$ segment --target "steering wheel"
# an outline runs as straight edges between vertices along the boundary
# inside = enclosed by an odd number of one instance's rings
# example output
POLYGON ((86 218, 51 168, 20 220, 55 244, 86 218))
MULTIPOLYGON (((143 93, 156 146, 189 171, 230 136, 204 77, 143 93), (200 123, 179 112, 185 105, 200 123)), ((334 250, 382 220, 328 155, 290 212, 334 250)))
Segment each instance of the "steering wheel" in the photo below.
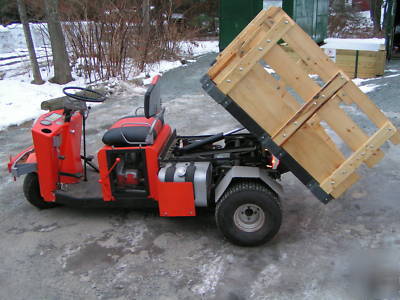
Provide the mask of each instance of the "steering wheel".
POLYGON ((67 96, 80 101, 87 102, 91 102, 100 103, 105 101, 106 97, 105 95, 99 92, 90 89, 79 87, 67 87, 63 88, 63 93, 67 96), (86 96, 77 94, 73 94, 69 92, 67 92, 71 90, 74 90, 83 91, 94 95, 92 96, 86 96))

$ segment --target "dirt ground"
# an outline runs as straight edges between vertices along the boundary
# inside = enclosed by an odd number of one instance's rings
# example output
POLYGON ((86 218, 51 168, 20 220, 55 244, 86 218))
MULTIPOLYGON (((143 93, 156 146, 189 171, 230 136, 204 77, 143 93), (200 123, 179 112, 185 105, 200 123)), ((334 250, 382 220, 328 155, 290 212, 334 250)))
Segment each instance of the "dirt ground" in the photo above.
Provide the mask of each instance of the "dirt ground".
MULTIPOLYGON (((255 248, 241 248, 226 242, 217 230, 212 212, 202 210, 196 218, 162 218, 152 211, 58 208, 40 211, 27 203, 22 192, 22 178, 14 182, 5 170, 9 153, 16 153, 30 144, 30 121, 22 126, 9 128, 0 132, 1 151, 0 156, 0 298, 5 299, 360 299, 364 294, 373 299, 400 299, 400 183, 400 147, 384 145, 385 159, 371 170, 361 169, 363 178, 343 196, 327 205, 320 203, 292 174, 285 175, 282 181, 285 191, 282 201, 284 218, 280 233, 271 243, 255 248)), ((182 134, 212 133, 231 129, 239 124, 202 91, 199 80, 215 56, 210 54, 199 58, 197 62, 169 72, 163 76, 162 89, 164 104, 167 109, 167 120, 182 134)), ((125 85, 104 104, 94 107, 88 120, 89 152, 94 153, 101 145, 101 138, 107 128, 119 117, 130 114, 143 100, 144 89, 125 85)), ((400 126, 400 101, 398 89, 400 77, 400 60, 389 64, 384 77, 363 82, 362 85, 378 85, 369 95, 396 125, 400 126)), ((362 117, 350 111, 362 126, 367 126, 362 117)))

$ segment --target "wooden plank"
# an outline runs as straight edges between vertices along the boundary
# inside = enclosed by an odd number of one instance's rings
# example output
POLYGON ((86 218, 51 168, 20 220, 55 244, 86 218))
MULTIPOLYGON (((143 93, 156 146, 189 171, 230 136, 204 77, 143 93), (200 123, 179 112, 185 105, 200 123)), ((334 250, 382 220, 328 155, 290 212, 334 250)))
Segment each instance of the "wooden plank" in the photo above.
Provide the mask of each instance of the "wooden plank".
MULTIPOLYGON (((265 71, 263 67, 259 64, 256 64, 252 70, 257 78, 251 79, 254 83, 253 87, 261 90, 263 96, 259 95, 252 97, 252 88, 245 93, 246 100, 243 106, 249 105, 249 102, 253 102, 256 99, 265 99, 268 103, 269 110, 275 109, 271 113, 273 114, 273 118, 277 120, 277 126, 282 126, 285 121, 298 110, 301 106, 299 102, 286 90, 283 80, 277 81, 272 75, 265 71), (281 102, 284 102, 284 107, 281 102), (280 117, 276 119, 278 115, 280 117)), ((320 124, 320 119, 318 116, 314 116, 308 123, 313 129, 314 134, 318 135, 321 142, 330 147, 337 157, 343 157, 342 154, 320 124)), ((264 115, 260 115, 261 119, 264 120, 264 115)), ((267 130, 267 132, 275 132, 272 130, 267 130)), ((253 113, 257 113, 256 107, 253 113)), ((234 100, 236 98, 231 95, 234 100)), ((274 129, 278 127, 270 127, 274 129)), ((238 90, 240 90, 239 86, 238 90)))
POLYGON ((289 105, 286 101, 282 101, 282 95, 280 94, 280 90, 276 89, 274 85, 266 84, 266 77, 271 76, 263 69, 261 65, 258 65, 257 68, 253 68, 245 78, 230 92, 229 96, 257 122, 262 127, 268 132, 272 132, 278 128, 288 118, 295 112, 294 108, 289 105))
POLYGON ((339 197, 353 185, 357 182, 360 178, 359 174, 355 173, 352 173, 350 176, 337 187, 331 192, 331 194, 334 198, 338 198, 339 197))
POLYGON ((373 135, 355 152, 339 167, 327 178, 320 184, 321 187, 325 192, 330 193, 338 186, 349 177, 352 172, 362 164, 362 162, 372 155, 376 150, 395 134, 396 129, 391 122, 388 121, 373 135))
POLYGON ((335 64, 314 41, 306 34, 304 32, 299 26, 295 26, 291 31, 286 33, 283 37, 284 40, 297 54, 301 58, 325 81, 329 80, 333 76, 341 70, 335 65, 335 64))
POLYGON ((294 22, 286 17, 282 17, 268 32, 264 30, 261 42, 255 47, 248 52, 237 64, 232 67, 231 71, 223 76, 219 76, 215 78, 215 82, 220 90, 224 93, 228 93, 238 82, 244 78, 251 69, 270 49, 274 47, 278 47, 276 43, 279 41, 284 33, 290 30, 294 26, 294 22))
MULTIPOLYGON (((325 104, 318 112, 318 113, 338 135, 346 144, 352 151, 356 151, 360 147, 368 140, 368 135, 339 107, 340 99, 336 97, 325 104)), ((367 167, 372 167, 381 160, 384 156, 383 152, 379 149, 366 161, 367 167)))
MULTIPOLYGON (((343 92, 339 94, 342 98, 347 97, 351 99, 368 117, 379 129, 389 120, 386 117, 379 109, 369 98, 369 97, 360 90, 353 82, 350 82, 343 87, 343 92)), ((391 142, 394 144, 400 144, 400 135, 398 131, 391 137, 391 142)))
POLYGON ((336 148, 330 145, 331 141, 330 137, 325 134, 326 138, 329 142, 325 142, 321 135, 317 133, 314 127, 306 123, 283 145, 283 148, 305 169, 311 174, 316 181, 320 183, 336 170, 337 166, 340 166, 345 160, 345 158, 341 152, 336 148))
MULTIPOLYGON (((272 132, 285 122, 301 105, 288 92, 282 96, 279 82, 278 82, 259 65, 257 67, 232 90, 229 95, 232 99, 262 127, 268 132, 272 132)), ((307 125, 297 133, 293 140, 293 146, 290 142, 286 150, 315 178, 322 181, 325 177, 330 175, 335 169, 339 165, 346 159, 335 146, 318 121, 311 126, 307 125), (311 159, 307 153, 313 152, 316 148, 321 151, 311 159), (315 144, 319 145, 315 148, 315 144)))
MULTIPOLYGON (((320 86, 309 77, 307 72, 299 66, 293 63, 293 61, 285 52, 282 48, 278 47, 273 47, 264 57, 264 59, 268 65, 270 65, 277 73, 284 82, 289 86, 303 99, 310 99, 317 93, 320 88, 320 86)), ((333 74, 336 75, 337 73, 333 74)))
POLYGON ((252 22, 248 24, 242 32, 226 47, 223 52, 218 55, 216 59, 218 61, 209 69, 208 74, 212 80, 228 65, 230 61, 234 60, 236 55, 240 53, 246 53, 252 47, 251 43, 247 44, 244 48, 243 44, 250 38, 253 39, 252 36, 256 29, 268 18, 273 18, 277 14, 283 14, 280 10, 276 8, 272 8, 267 11, 263 10, 258 14, 252 22))
POLYGON ((286 142, 289 138, 327 102, 329 101, 344 84, 348 82, 349 79, 342 73, 340 72, 330 80, 304 105, 276 132, 274 134, 272 138, 275 142, 279 146, 286 142))

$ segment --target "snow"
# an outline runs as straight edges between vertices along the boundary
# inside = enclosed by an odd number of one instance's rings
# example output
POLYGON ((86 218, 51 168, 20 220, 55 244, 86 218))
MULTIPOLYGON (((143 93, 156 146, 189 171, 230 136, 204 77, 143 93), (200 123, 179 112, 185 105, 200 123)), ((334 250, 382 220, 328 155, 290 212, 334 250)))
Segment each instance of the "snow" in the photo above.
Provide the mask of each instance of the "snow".
MULTIPOLYGON (((16 48, 26 48, 26 44, 23 29, 21 24, 10 24, 12 25, 4 26, 0 25, 0 54, 11 52, 15 51, 16 48)), ((41 23, 30 24, 32 36, 35 47, 43 47, 49 44, 49 42, 44 31, 47 24, 41 23)))
POLYGON ((213 52, 218 53, 219 51, 219 42, 217 41, 202 41, 200 42, 196 42, 195 45, 191 45, 191 44, 187 42, 183 42, 181 45, 182 50, 185 52, 190 52, 194 56, 199 56, 208 53, 213 52))
POLYGON ((0 80, 0 131, 10 125, 19 125, 26 121, 31 120, 35 118, 44 112, 40 108, 41 102, 47 100, 58 97, 63 96, 62 88, 66 86, 85 86, 85 83, 82 78, 64 85, 53 84, 47 81, 44 85, 35 85, 30 83, 30 81, 23 77, 20 77, 16 79, 8 79, 0 80))
MULTIPOLYGON (((195 44, 188 42, 183 42, 180 46, 182 50, 182 54, 186 54, 190 53, 192 56, 197 57, 212 52, 217 53, 219 52, 218 41, 203 41, 199 42, 195 42, 195 44)), ((141 73, 135 77, 138 78, 149 77, 145 79, 142 81, 145 85, 149 84, 154 76, 165 73, 166 71, 183 66, 185 66, 179 61, 169 61, 163 60, 155 64, 148 66, 146 72, 141 73)), ((193 62, 196 60, 186 60, 189 62, 193 62)))
POLYGON ((374 38, 366 39, 348 39, 332 38, 328 38, 323 41, 327 43, 320 48, 332 49, 355 50, 377 51, 385 49, 385 39, 374 38))
MULTIPOLYGON (((46 83, 42 85, 36 85, 29 83, 33 80, 30 70, 29 58, 27 50, 20 45, 20 41, 16 38, 12 51, 0 54, 0 130, 12 125, 19 125, 27 121, 34 119, 44 112, 40 108, 41 102, 51 99, 63 96, 62 89, 66 86, 75 86, 84 87, 88 85, 83 78, 73 74, 73 76, 76 80, 65 85, 53 84, 47 81, 52 75, 52 70, 49 70, 45 67, 41 67, 42 76, 46 83)), ((218 41, 198 41, 194 43, 182 42, 181 48, 183 56, 196 57, 211 52, 218 52, 218 41)), ((144 78, 150 75, 150 78, 143 80, 143 84, 149 84, 153 76, 164 73, 169 70, 179 67, 184 66, 180 61, 166 61, 164 60, 152 65, 146 67, 148 72, 137 75, 136 78, 144 78)), ((36 49, 39 65, 45 65, 48 57, 52 61, 50 49, 38 48, 36 49)), ((15 29, 21 29, 21 25, 13 25, 5 27, 0 26, 0 33, 5 32, 11 32, 15 29)), ((4 41, 0 39, 0 48, 3 49, 4 41)), ((192 59, 188 59, 187 62, 196 62, 192 59)))

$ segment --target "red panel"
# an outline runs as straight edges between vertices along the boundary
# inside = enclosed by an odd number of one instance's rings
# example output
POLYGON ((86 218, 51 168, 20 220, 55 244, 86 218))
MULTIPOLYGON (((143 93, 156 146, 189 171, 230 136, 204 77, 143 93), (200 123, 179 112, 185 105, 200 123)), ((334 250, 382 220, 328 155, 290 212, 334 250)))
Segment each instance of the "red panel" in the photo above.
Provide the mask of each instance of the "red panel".
POLYGON ((99 165, 100 177, 99 183, 101 183, 103 197, 104 201, 111 201, 115 200, 111 192, 111 187, 109 177, 109 168, 112 166, 108 166, 107 159, 107 151, 112 151, 113 149, 112 147, 108 146, 104 146, 103 148, 99 150, 98 155, 98 161, 99 165))
POLYGON ((105 201, 112 201, 114 199, 111 193, 110 182, 108 174, 109 168, 112 166, 108 166, 106 152, 116 149, 130 149, 134 150, 141 149, 145 149, 148 182, 149 188, 149 197, 159 202, 160 216, 195 216, 194 192, 192 183, 167 183, 159 181, 158 176, 159 168, 159 156, 166 144, 172 132, 170 126, 164 125, 160 131, 153 145, 142 147, 126 147, 120 148, 108 146, 104 146, 98 153, 98 158, 102 187, 103 197, 105 201))
POLYGON ((189 182, 175 183, 177 182, 158 182, 159 208, 160 216, 172 217, 179 216, 195 216, 196 212, 195 211, 193 188, 193 184, 189 182))
MULTIPOLYGON (((81 147, 82 125, 82 117, 79 113, 75 113, 67 127, 65 125, 63 129, 62 139, 62 143, 60 149, 60 154, 65 158, 60 161, 60 170, 58 171, 73 174, 83 174, 83 167, 81 157, 81 147)), ((60 176, 60 182, 68 184, 69 183, 76 183, 80 181, 80 179, 67 176, 60 176)))
MULTIPOLYGON (((66 170, 70 173, 81 173, 82 169, 80 157, 80 144, 82 117, 78 112, 73 115, 71 122, 65 123, 62 117, 51 121, 49 125, 40 124, 44 119, 55 113, 62 115, 64 110, 57 110, 43 115, 37 120, 32 129, 32 135, 36 155, 40 188, 41 194, 45 201, 55 201, 55 197, 54 192, 57 188, 57 184, 60 180, 59 171, 66 170), (61 144, 56 143, 58 138, 61 144)), ((62 182, 67 183, 79 182, 79 178, 63 177, 62 182)))

